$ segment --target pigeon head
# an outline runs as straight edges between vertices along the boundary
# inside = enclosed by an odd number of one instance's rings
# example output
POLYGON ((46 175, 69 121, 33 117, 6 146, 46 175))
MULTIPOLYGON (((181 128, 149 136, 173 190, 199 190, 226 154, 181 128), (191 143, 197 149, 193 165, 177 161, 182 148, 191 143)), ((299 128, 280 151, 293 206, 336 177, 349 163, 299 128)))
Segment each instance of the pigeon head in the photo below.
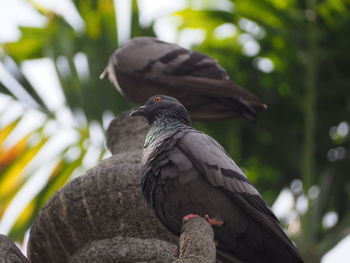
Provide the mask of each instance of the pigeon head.
POLYGON ((190 126, 192 125, 190 115, 186 108, 176 99, 172 97, 163 95, 155 95, 148 99, 145 105, 135 109, 130 113, 130 116, 141 116, 145 117, 148 121, 151 126, 155 121, 160 120, 166 120, 164 121, 172 120, 176 120, 190 126))

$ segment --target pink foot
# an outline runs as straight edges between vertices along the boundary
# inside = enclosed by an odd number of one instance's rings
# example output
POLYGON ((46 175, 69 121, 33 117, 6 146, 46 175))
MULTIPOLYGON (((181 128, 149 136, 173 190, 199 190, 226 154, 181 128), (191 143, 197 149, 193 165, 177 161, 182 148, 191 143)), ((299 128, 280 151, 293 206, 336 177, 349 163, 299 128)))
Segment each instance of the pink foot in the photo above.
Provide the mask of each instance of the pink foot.
POLYGON ((179 257, 179 248, 175 248, 173 251, 173 256, 177 258, 179 257))
POLYGON ((189 214, 183 217, 183 222, 185 222, 192 218, 197 218, 201 216, 194 214, 189 214))
POLYGON ((208 217, 210 216, 206 215, 203 217, 213 226, 222 226, 224 223, 224 221, 215 219, 216 218, 210 218, 208 217))

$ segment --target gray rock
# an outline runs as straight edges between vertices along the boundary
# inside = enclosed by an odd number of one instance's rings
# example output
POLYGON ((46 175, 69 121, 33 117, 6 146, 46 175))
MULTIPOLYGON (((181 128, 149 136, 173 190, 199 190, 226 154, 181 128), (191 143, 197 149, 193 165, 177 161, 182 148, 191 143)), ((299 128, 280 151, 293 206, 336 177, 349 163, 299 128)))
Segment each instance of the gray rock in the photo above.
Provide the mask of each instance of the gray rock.
POLYGON ((193 218, 183 224, 182 227, 181 234, 179 242, 179 258, 175 263, 211 263, 215 262, 216 256, 216 249, 214 239, 214 233, 212 228, 210 224, 203 218, 193 218))
MULTIPOLYGON (((141 194, 139 184, 139 174, 142 143, 144 136, 138 143, 137 138, 142 136, 128 132, 132 124, 143 123, 135 118, 130 118, 128 112, 119 116, 109 129, 109 145, 115 155, 101 162, 84 175, 74 179, 54 194, 43 208, 33 224, 28 244, 28 256, 31 262, 67 262, 79 250, 97 240, 110 239, 120 236, 144 239, 155 238, 169 242, 176 243, 176 238, 167 231, 152 214, 145 203, 141 194), (111 132, 112 128, 117 132, 111 132)), ((146 131, 146 125, 143 121, 144 128, 140 128, 138 132, 146 131)))
POLYGON ((4 235, 0 235, 0 263, 29 263, 28 259, 24 256, 20 250, 9 238, 4 235))
POLYGON ((135 150, 142 152, 145 137, 149 129, 149 125, 145 119, 141 117, 136 117, 132 118, 128 115, 130 115, 130 110, 122 113, 114 119, 113 119, 108 128, 107 133, 107 146, 110 151, 114 154, 132 151, 135 150))
POLYGON ((111 263, 120 262, 133 262, 161 263, 172 262, 174 258, 172 254, 173 245, 167 242, 156 239, 145 239, 126 237, 119 236, 112 239, 97 240, 92 242, 78 251, 69 261, 71 263, 91 263, 102 262, 106 263, 111 262, 111 263))

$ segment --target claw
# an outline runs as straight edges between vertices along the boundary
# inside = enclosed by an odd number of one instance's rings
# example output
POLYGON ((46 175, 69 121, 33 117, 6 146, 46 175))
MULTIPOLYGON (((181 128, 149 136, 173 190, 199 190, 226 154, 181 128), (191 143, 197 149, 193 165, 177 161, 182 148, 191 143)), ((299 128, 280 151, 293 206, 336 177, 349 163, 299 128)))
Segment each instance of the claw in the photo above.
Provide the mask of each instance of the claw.
POLYGON ((216 218, 211 218, 207 215, 205 215, 204 218, 213 226, 222 226, 224 223, 224 221, 215 219, 216 218))
POLYGON ((179 256, 179 248, 178 247, 174 249, 173 252, 173 257, 174 257, 178 258, 179 256))
POLYGON ((214 240, 215 246, 216 248, 219 244, 219 241, 218 240, 214 240))

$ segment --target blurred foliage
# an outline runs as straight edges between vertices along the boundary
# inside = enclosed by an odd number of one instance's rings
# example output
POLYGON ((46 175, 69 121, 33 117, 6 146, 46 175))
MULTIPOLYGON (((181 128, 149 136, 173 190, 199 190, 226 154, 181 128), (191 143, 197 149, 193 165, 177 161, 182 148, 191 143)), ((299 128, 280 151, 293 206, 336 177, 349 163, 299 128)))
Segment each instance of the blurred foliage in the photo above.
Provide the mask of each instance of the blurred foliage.
MULTIPOLYGON (((109 0, 93 1, 80 1, 76 0, 74 3, 80 15, 84 22, 84 28, 79 29, 75 29, 60 16, 39 6, 36 6, 38 10, 48 18, 46 26, 42 28, 32 28, 22 27, 20 28, 22 35, 20 40, 14 43, 9 43, 5 45, 5 52, 18 62, 29 59, 48 57, 54 61, 57 73, 69 107, 72 109, 82 109, 89 120, 100 120, 103 112, 109 109, 119 111, 126 109, 128 104, 112 89, 108 86, 107 81, 101 82, 96 76, 103 71, 110 55, 115 49, 117 45, 116 28, 113 1, 109 0), (87 61, 88 72, 84 75, 80 73, 74 61, 78 55, 83 56, 87 61), (114 102, 119 100, 119 104, 114 102)), ((35 91, 29 94, 34 95, 35 91)))
MULTIPOLYGON (((215 57, 226 70, 234 81, 258 95, 269 107, 267 111, 260 114, 260 120, 255 127, 244 120, 232 120, 207 123, 195 123, 196 127, 210 134, 220 142, 246 171, 249 177, 271 205, 283 188, 288 189, 294 198, 294 206, 289 216, 281 218, 308 263, 319 262, 323 255, 347 235, 350 222, 350 181, 347 174, 349 167, 350 56, 350 2, 346 0, 219 0, 189 0, 186 8, 171 15, 182 18, 178 31, 178 38, 187 37, 183 32, 200 29, 205 40, 192 48, 215 57), (333 224, 323 223, 331 211, 336 218, 333 224), (306 209, 300 209, 300 203, 306 203, 306 209)), ((81 166, 87 146, 83 142, 90 136, 86 131, 93 120, 101 122, 103 113, 108 110, 118 113, 131 106, 111 86, 107 80, 100 81, 97 77, 103 70, 110 56, 117 46, 117 30, 112 0, 73 0, 74 4, 84 23, 83 28, 74 28, 60 16, 37 5, 33 6, 48 19, 44 28, 31 28, 21 27, 21 38, 16 42, 3 45, 4 53, 1 60, 8 71, 27 91, 48 120, 54 120, 57 116, 25 78, 18 65, 29 59, 48 57, 53 61, 69 108, 73 112, 80 108, 88 120, 87 126, 77 125, 76 129, 80 135, 76 144, 82 149, 79 156, 69 161, 64 158, 65 152, 60 153, 57 164, 48 177, 48 183, 23 210, 9 233, 12 238, 21 241, 35 214, 50 196, 67 181, 76 168, 81 166), (75 63, 77 56, 87 61, 87 74, 81 74, 75 63)), ((0 218, 15 195, 32 175, 24 172, 23 168, 49 138, 42 130, 46 123, 42 127, 26 135, 10 148, 0 150, 0 185, 10 185, 0 191, 1 205, 0 218), (30 144, 28 138, 34 134, 40 134, 35 144, 30 144)), ((153 24, 143 28, 139 22, 139 12, 136 0, 133 0, 131 33, 132 37, 143 35, 154 36, 153 24)), ((16 119, 0 129, 0 140, 4 141, 20 120, 16 119)), ((0 84, 0 92, 13 95, 10 88, 0 84)))
MULTIPOLYGON (((28 108, 33 108, 45 114, 45 120, 36 131, 30 131, 22 138, 6 147, 3 143, 24 117, 20 117, 0 128, 0 139, 2 144, 0 154, 0 221, 16 196, 40 170, 40 164, 30 170, 26 169, 48 141, 53 140, 54 135, 44 131, 48 123, 59 125, 59 112, 56 111, 42 99, 36 88, 30 83, 22 72, 20 67, 21 63, 27 60, 42 58, 50 58, 53 62, 70 114, 76 117, 75 123, 69 128, 78 134, 76 141, 57 153, 56 160, 52 160, 56 165, 47 175, 47 182, 27 205, 17 218, 9 233, 9 237, 16 241, 22 241, 34 218, 44 203, 49 199, 51 195, 65 184, 78 168, 82 168, 85 155, 92 144, 89 139, 92 121, 97 120, 101 129, 103 113, 108 110, 117 113, 131 106, 112 88, 107 80, 100 81, 98 76, 104 69, 110 55, 118 45, 113 0, 97 1, 77 1, 73 2, 83 21, 82 28, 75 28, 61 16, 32 2, 33 7, 48 19, 46 25, 40 28, 20 27, 21 36, 18 41, 11 43, 6 43, 1 46, 3 52, 0 55, 1 63, 16 83, 26 90, 29 96, 18 96, 13 87, 0 82, 0 89, 1 93, 12 96, 28 108), (68 151, 73 148, 79 149, 79 154, 72 159, 68 151), (78 58, 85 68, 85 72, 79 71, 78 58), (30 143, 30 138, 35 138, 36 144, 30 143), (87 119, 89 123, 85 123, 81 119, 87 119)), ((106 151, 104 143, 99 146, 101 159, 106 151)), ((144 31, 137 24, 133 27, 140 33, 144 31)), ((134 12, 136 16, 138 11, 135 7, 134 12)))
MULTIPOLYGON (((37 161, 35 165, 33 161, 37 158, 39 153, 50 143, 51 138, 43 131, 46 122, 38 128, 25 134, 16 140, 9 146, 4 143, 12 134, 17 129, 21 129, 20 125, 23 121, 23 117, 19 117, 0 129, 0 219, 2 219, 7 209, 20 191, 25 187, 27 182, 35 176, 41 168, 48 169, 43 163, 37 161)), ((8 235, 14 240, 22 242, 26 231, 28 230, 39 210, 54 192, 65 184, 77 167, 82 165, 82 160, 86 151, 82 144, 90 135, 82 130, 80 133, 80 139, 75 143, 81 148, 79 155, 75 159, 67 158, 66 152, 72 147, 68 146, 58 153, 57 160, 50 160, 57 163, 53 170, 50 172, 45 185, 33 198, 30 202, 20 214, 8 235)), ((0 114, 0 119, 3 115, 4 114, 0 114)))
POLYGON ((322 256, 348 234, 350 222, 350 182, 347 172, 349 168, 349 152, 350 71, 350 48, 348 44, 350 33, 350 2, 340 0, 322 1, 234 0, 231 9, 211 11, 208 7, 216 1, 202 1, 200 6, 197 1, 189 1, 189 8, 175 14, 183 18, 182 28, 203 29, 205 36, 204 40, 196 49, 215 57, 230 74, 233 80, 257 94, 269 107, 267 111, 261 114, 259 123, 254 127, 243 121, 227 121, 217 124, 198 124, 199 128, 204 128, 228 148, 239 164, 247 169, 247 174, 262 191, 265 198, 271 203, 282 188, 287 186, 296 178, 302 181, 303 187, 301 191, 292 188, 296 204, 305 201, 308 207, 306 212, 294 208, 298 214, 285 219, 295 229, 289 229, 307 262, 319 262, 322 256), (335 212, 337 223, 331 226, 322 223, 329 211, 335 212), (234 25, 232 35, 218 34, 219 25, 234 25), (273 63, 273 71, 266 73, 261 62, 267 59, 273 63), (253 46, 258 46, 255 52, 248 53, 245 49, 253 46))

